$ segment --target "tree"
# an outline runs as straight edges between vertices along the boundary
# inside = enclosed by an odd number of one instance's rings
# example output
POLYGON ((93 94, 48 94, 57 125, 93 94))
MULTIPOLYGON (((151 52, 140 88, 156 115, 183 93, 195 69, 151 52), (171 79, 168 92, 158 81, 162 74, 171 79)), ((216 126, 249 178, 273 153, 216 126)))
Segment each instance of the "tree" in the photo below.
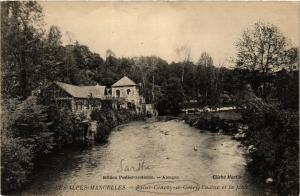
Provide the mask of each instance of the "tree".
POLYGON ((251 158, 247 165, 250 170, 255 173, 266 179, 270 177, 274 179, 274 183, 277 187, 278 193, 280 195, 299 195, 299 161, 298 157, 299 153, 299 121, 298 110, 295 112, 291 112, 279 109, 276 105, 269 104, 263 100, 258 98, 250 91, 246 90, 245 94, 247 95, 244 101, 244 109, 242 112, 244 123, 248 124, 248 129, 246 131, 246 138, 245 145, 254 147, 254 150, 247 155, 251 158))
POLYGON ((9 194, 9 191, 19 188, 25 183, 28 182, 28 176, 30 172, 33 167, 33 163, 32 160, 33 156, 30 148, 24 146, 19 138, 15 138, 4 135, 2 135, 1 140, 1 185, 2 191, 1 189, 1 194, 9 194))
POLYGON ((146 88, 148 82, 147 79, 150 73, 151 68, 149 59, 147 57, 141 56, 142 57, 138 57, 134 58, 134 65, 136 69, 138 75, 139 73, 142 85, 142 94, 145 95, 146 91, 145 92, 146 88))
POLYGON ((2 73, 2 95, 9 97, 17 97, 21 99, 24 99, 30 95, 32 89, 33 89, 38 85, 39 75, 39 71, 38 67, 41 65, 42 49, 42 37, 44 33, 43 26, 43 19, 42 8, 37 2, 31 1, 26 1, 22 2, 1 2, 1 43, 2 49, 1 53, 2 73))
POLYGON ((154 56, 143 56, 139 57, 134 57, 133 60, 133 65, 131 65, 129 76, 131 76, 136 82, 140 82, 141 84, 141 93, 145 98, 147 103, 155 103, 158 92, 157 89, 157 79, 158 81, 157 75, 158 75, 160 71, 158 71, 159 67, 168 64, 166 61, 158 57, 154 56))
POLYGON ((180 88, 181 85, 180 78, 172 76, 170 76, 170 78, 166 80, 162 86, 162 93, 157 102, 156 105, 159 115, 170 114, 175 114, 180 112, 181 105, 183 101, 183 99, 180 88))
POLYGON ((262 97, 266 97, 266 89, 268 86, 268 74, 273 71, 279 69, 286 63, 284 59, 284 55, 287 45, 288 45, 287 40, 282 34, 277 27, 268 23, 258 22, 251 28, 247 28, 243 33, 241 37, 236 44, 237 51, 236 64, 237 68, 247 69, 251 70, 254 74, 256 71, 260 74, 261 88, 261 93, 262 97))
POLYGON ((213 60, 211 56, 206 52, 203 52, 200 57, 197 63, 197 65, 201 65, 206 67, 213 66, 213 60))
POLYGON ((284 60, 285 64, 285 68, 290 71, 290 72, 295 70, 299 70, 299 48, 297 47, 293 47, 285 51, 284 60))
POLYGON ((42 82, 42 86, 46 85, 50 80, 51 82, 57 80, 62 81, 62 75, 63 69, 62 67, 64 55, 64 48, 62 45, 62 39, 61 41, 62 36, 60 31, 58 27, 56 26, 51 26, 46 37, 44 41, 44 57, 41 69, 42 82))
POLYGON ((215 68, 213 64, 213 60, 211 56, 206 52, 203 52, 200 57, 197 63, 197 67, 196 71, 197 75, 195 81, 196 79, 196 81, 198 96, 199 98, 199 93, 201 93, 203 98, 204 98, 204 104, 208 104, 208 100, 212 97, 213 91, 216 91, 215 86, 213 85, 215 82, 215 68))
POLYGON ((180 61, 182 65, 181 78, 181 88, 182 94, 185 98, 184 88, 183 86, 184 86, 185 67, 186 67, 185 65, 189 62, 190 62, 191 51, 190 47, 186 46, 182 46, 177 48, 176 47, 175 51, 178 57, 179 61, 179 63, 180 61))
POLYGON ((54 142, 51 137, 53 133, 49 130, 49 126, 53 123, 48 119, 47 109, 46 106, 39 104, 37 97, 30 96, 20 104, 18 106, 14 114, 14 119, 11 126, 14 137, 22 138, 24 142, 26 147, 32 148, 34 154, 37 155, 48 154, 46 153, 50 152, 54 145, 54 142))
POLYGON ((238 51, 237 56, 237 66, 248 69, 253 70, 257 70, 263 73, 268 73, 284 64, 283 58, 284 52, 287 46, 287 42, 285 38, 276 26, 266 23, 258 22, 250 29, 246 29, 243 33, 242 37, 237 41, 236 46, 238 51))
POLYGON ((280 102, 280 106, 283 108, 288 109, 294 111, 298 111, 299 107, 299 72, 288 72, 284 69, 278 72, 277 72, 273 80, 272 96, 276 98, 280 102))
POLYGON ((56 48, 62 45, 62 39, 61 41, 62 36, 60 31, 58 27, 56 26, 51 26, 48 33, 47 39, 47 43, 51 46, 55 48, 56 46, 56 48))

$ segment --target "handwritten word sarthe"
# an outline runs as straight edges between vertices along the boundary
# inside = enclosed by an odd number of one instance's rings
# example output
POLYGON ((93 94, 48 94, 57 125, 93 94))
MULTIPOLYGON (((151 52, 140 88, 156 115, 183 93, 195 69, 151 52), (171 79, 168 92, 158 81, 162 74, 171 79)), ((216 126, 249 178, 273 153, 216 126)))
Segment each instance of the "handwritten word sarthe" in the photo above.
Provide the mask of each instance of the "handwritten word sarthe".
POLYGON ((117 170, 118 174, 120 172, 128 172, 132 171, 135 172, 143 170, 148 170, 153 168, 151 166, 146 164, 145 161, 142 161, 135 165, 130 164, 126 163, 125 159, 121 159, 120 162, 119 169, 117 170))

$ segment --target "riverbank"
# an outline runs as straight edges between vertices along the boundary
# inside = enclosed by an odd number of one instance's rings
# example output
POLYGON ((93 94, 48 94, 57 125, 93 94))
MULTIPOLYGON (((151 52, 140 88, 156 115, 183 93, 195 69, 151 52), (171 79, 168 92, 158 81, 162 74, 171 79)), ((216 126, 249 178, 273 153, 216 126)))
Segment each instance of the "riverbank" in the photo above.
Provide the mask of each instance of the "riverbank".
MULTIPOLYGON (((10 104, 15 107, 7 107, 3 117, 3 121, 1 143, 1 166, 1 194, 8 194, 16 190, 22 189, 25 185, 30 183, 32 179, 32 175, 44 160, 51 156, 54 156, 67 146, 78 146, 81 148, 87 148, 86 136, 87 132, 80 128, 81 122, 73 113, 67 110, 58 108, 54 105, 44 105, 35 97, 31 97, 20 103, 16 103, 10 104), (82 141, 76 139, 77 136, 84 138, 82 141)), ((133 111, 127 110, 108 110, 106 111, 94 111, 93 120, 97 121, 97 128, 95 138, 95 142, 102 143, 106 141, 112 129, 116 126, 134 120, 144 119, 145 115, 138 114, 133 111)))
POLYGON ((210 112, 202 112, 191 114, 184 114, 182 115, 182 119, 188 124, 193 127, 197 128, 201 130, 205 130, 213 132, 216 132, 220 134, 231 135, 239 133, 239 132, 243 126, 242 123, 242 117, 239 111, 230 110, 232 111, 210 112))
POLYGON ((147 117, 143 114, 139 114, 134 111, 126 110, 117 110, 119 111, 112 110, 109 110, 105 111, 94 111, 91 115, 92 120, 93 120, 97 122, 97 129, 95 137, 95 140, 99 142, 105 142, 109 136, 113 128, 119 125, 130 122, 130 121, 139 120, 145 120, 147 117))
POLYGON ((241 118, 230 118, 233 116, 230 113, 227 115, 209 112, 204 112, 196 114, 186 114, 182 116, 185 122, 191 126, 200 129, 200 133, 204 130, 220 134, 231 135, 233 139, 239 140, 244 150, 244 154, 247 159, 247 167, 251 172, 259 177, 263 183, 267 184, 270 186, 275 186, 280 195, 298 195, 299 191, 299 161, 295 155, 299 153, 298 148, 299 143, 298 140, 298 113, 280 109, 272 105, 264 103, 256 107, 258 103, 249 103, 246 109, 238 115, 241 118), (282 175, 286 173, 289 175, 282 175))
POLYGON ((250 100, 246 105, 247 109, 243 111, 243 118, 248 127, 245 131, 245 136, 246 136, 242 142, 247 147, 248 155, 247 153, 248 158, 247 165, 251 172, 260 177, 265 183, 275 185, 279 195, 299 195, 299 160, 297 155, 299 155, 299 115, 298 111, 291 111, 281 108, 274 104, 272 104, 259 100, 250 100))

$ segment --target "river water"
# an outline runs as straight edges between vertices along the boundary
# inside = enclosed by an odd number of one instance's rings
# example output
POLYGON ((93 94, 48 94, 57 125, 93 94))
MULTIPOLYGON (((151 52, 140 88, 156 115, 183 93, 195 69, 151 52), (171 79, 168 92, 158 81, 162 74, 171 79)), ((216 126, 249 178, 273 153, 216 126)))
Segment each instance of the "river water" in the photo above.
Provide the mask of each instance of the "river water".
POLYGON ((89 148, 83 149, 66 149, 45 162, 44 168, 36 174, 32 183, 19 194, 26 195, 40 194, 47 195, 113 195, 116 191, 122 195, 129 195, 136 194, 141 195, 159 193, 189 193, 189 195, 265 195, 268 189, 260 184, 258 179, 250 175, 246 169, 245 158, 238 142, 228 136, 205 132, 200 133, 198 129, 193 128, 181 121, 175 120, 167 121, 144 121, 132 122, 115 128, 111 134, 107 143, 102 145, 96 144, 89 148), (118 179, 103 179, 103 175, 112 178, 117 177, 118 179), (227 175, 236 176, 231 179, 227 175))

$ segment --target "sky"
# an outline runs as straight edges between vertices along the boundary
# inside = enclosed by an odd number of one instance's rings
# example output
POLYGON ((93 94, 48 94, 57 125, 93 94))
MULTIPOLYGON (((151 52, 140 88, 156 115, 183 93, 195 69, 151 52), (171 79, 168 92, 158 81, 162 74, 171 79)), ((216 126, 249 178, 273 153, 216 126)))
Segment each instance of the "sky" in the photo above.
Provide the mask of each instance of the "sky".
POLYGON ((173 2, 97 2, 93 1, 77 2, 51 2, 40 2, 43 8, 47 27, 54 25, 59 27, 63 35, 63 40, 64 44, 70 43, 68 37, 71 37, 72 41, 78 40, 80 44, 86 45, 94 52, 99 53, 101 57, 105 58, 107 49, 111 50, 119 57, 152 56, 158 56, 170 62, 181 60, 176 52, 176 48, 185 47, 190 49, 192 61, 196 62, 199 58, 202 52, 208 52, 213 58, 216 66, 230 66, 230 59, 234 57, 235 53, 235 42, 240 38, 243 31, 248 27, 259 21, 271 23, 277 26, 280 30, 289 40, 292 46, 299 46, 300 16, 300 2, 173 2))

